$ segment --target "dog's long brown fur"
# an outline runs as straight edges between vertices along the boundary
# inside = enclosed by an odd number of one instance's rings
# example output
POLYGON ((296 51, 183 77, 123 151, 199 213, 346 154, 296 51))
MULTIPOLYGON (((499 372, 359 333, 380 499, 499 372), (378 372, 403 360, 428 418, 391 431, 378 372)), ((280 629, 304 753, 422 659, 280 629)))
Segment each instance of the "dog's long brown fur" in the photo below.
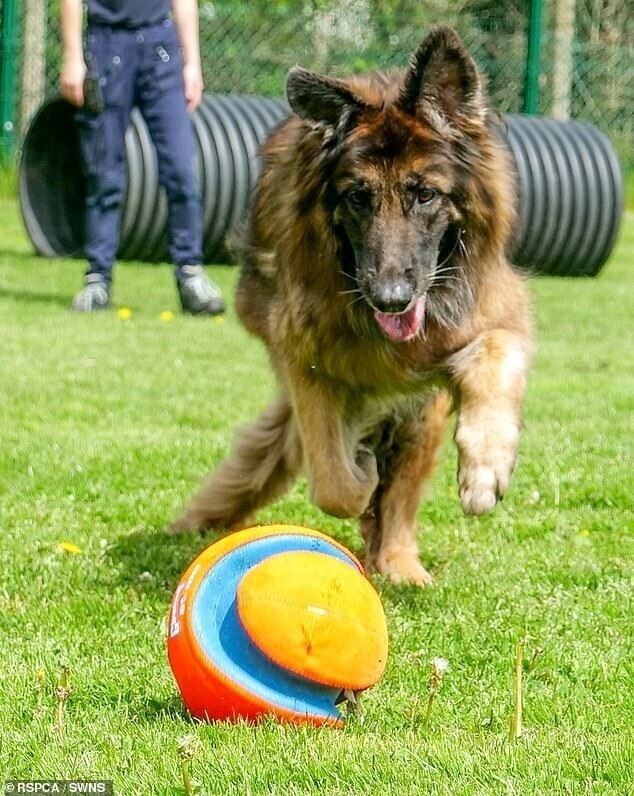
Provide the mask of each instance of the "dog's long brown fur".
POLYGON ((437 27, 422 41, 406 72, 335 80, 296 68, 290 71, 287 90, 294 114, 271 135, 264 148, 264 167, 256 192, 237 296, 237 312, 247 328, 266 343, 279 383, 279 396, 257 421, 241 431, 233 450, 171 529, 234 528, 247 523, 255 510, 284 492, 300 472, 306 473, 314 503, 335 516, 359 518, 369 564, 394 580, 427 584, 431 579, 418 558, 415 515, 450 412, 458 411, 455 438, 459 455, 459 492, 465 512, 488 512, 505 492, 515 463, 526 377, 532 350, 530 310, 525 284, 508 263, 506 251, 514 222, 514 191, 509 157, 495 132, 495 118, 485 104, 481 77, 457 35, 449 28, 437 27))

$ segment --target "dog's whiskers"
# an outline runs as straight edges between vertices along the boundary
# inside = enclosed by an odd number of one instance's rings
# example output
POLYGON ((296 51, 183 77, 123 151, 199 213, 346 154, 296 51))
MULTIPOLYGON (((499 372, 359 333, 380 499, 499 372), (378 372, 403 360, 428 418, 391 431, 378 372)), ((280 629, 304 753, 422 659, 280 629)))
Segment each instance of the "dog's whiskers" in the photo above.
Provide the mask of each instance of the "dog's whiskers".
POLYGON ((357 303, 364 300, 364 298, 363 294, 361 294, 353 300, 348 303, 346 307, 346 309, 350 309, 352 307, 357 303))
POLYGON ((431 280, 431 285, 440 284, 451 281, 459 283, 463 281, 461 277, 455 274, 435 274, 431 280))
POLYGON ((353 274, 348 273, 342 269, 338 269, 338 273, 350 279, 354 282, 358 284, 359 284, 359 280, 357 276, 353 274))
POLYGON ((434 273, 431 277, 431 284, 441 284, 449 281, 462 282, 464 277, 459 267, 454 269, 449 269, 434 273))
POLYGON ((459 240, 459 246, 462 253, 471 264, 471 258, 468 250, 467 247, 462 238, 460 235, 459 240))
POLYGON ((456 273, 462 270, 459 268, 450 268, 448 269, 444 269, 437 271, 432 275, 432 279, 438 279, 446 277, 449 278, 455 278, 457 274, 456 273))
POLYGON ((447 273, 453 271, 457 271, 461 269, 461 265, 454 265, 448 266, 444 265, 446 266, 438 267, 435 273, 447 273))
POLYGON ((421 339, 422 339, 425 343, 427 339, 426 334, 426 315, 424 315, 418 332, 416 336, 417 337, 421 339))
POLYGON ((449 261, 449 260, 453 255, 461 240, 462 240, 462 236, 463 230, 459 230, 458 234, 451 249, 443 260, 439 264, 438 262, 436 268, 439 268, 449 261))

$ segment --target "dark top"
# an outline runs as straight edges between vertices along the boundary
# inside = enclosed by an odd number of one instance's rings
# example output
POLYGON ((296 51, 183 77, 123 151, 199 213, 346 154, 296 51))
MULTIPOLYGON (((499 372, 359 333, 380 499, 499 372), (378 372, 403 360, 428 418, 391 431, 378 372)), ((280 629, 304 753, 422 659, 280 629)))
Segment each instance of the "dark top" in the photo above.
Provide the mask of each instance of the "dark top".
POLYGON ((98 24, 115 27, 135 28, 159 23, 170 16, 171 6, 171 0, 87 0, 88 23, 98 24))

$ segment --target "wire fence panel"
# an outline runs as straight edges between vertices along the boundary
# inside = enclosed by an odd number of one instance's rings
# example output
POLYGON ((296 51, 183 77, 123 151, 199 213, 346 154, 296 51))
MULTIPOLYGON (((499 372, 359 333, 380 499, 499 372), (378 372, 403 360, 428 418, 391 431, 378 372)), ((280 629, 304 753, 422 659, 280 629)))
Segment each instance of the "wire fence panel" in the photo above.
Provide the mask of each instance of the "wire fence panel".
MULTIPOLYGON (((523 103, 531 0, 421 0, 270 0, 265 3, 207 0, 199 3, 201 45, 206 91, 282 97, 287 70, 294 64, 340 76, 353 72, 404 67, 410 54, 432 24, 441 22, 455 25, 486 76, 493 105, 503 112, 521 112, 523 103)), ((623 0, 543 0, 538 93, 538 113, 590 121, 611 138, 625 166, 634 169, 634 3, 623 0)), ((14 52, 15 87, 13 101, 17 140, 46 93, 56 90, 60 66, 59 0, 23 0, 17 4, 18 23, 14 52)), ((13 0, 0 0, 0 18, 4 18, 4 7, 13 0)))

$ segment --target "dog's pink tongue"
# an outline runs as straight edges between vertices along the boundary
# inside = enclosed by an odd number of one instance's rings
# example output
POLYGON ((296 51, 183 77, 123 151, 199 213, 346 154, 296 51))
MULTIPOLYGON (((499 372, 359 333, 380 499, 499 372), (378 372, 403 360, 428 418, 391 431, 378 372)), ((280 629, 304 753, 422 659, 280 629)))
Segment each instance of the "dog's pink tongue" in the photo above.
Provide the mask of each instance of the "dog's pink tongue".
POLYGON ((396 342, 405 342, 414 338, 419 332, 424 315, 425 309, 425 298, 419 298, 415 304, 408 310, 402 313, 386 313, 376 310, 374 314, 375 320, 388 337, 396 342))

